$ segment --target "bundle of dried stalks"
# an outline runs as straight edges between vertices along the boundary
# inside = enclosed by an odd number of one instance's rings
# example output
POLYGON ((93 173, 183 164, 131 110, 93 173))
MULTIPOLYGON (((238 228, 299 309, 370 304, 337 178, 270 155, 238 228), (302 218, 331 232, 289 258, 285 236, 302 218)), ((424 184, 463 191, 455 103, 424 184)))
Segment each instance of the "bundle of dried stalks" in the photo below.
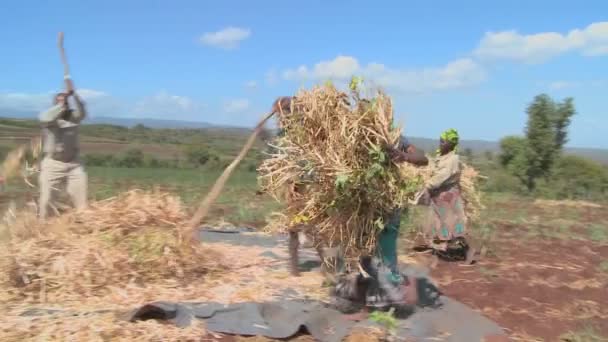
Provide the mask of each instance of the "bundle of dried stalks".
POLYGON ((533 204, 543 207, 543 206, 548 207, 554 207, 559 206, 579 208, 593 208, 598 209, 604 207, 600 204, 581 200, 554 200, 536 199, 533 204))
POLYGON ((8 225, 0 228, 9 231, 10 239, 0 251, 0 286, 8 301, 26 301, 36 303, 62 303, 82 301, 89 297, 101 297, 113 295, 116 287, 159 282, 173 288, 193 281, 209 271, 213 257, 202 247, 184 246, 176 228, 188 219, 179 199, 162 192, 131 191, 115 198, 91 204, 90 208, 83 212, 67 214, 53 219, 44 224, 35 219, 35 213, 22 213, 8 225))
POLYGON ((74 214, 75 218, 81 225, 85 229, 101 231, 114 229, 126 231, 147 227, 156 227, 161 226, 176 227, 184 222, 187 218, 187 213, 179 197, 166 193, 158 191, 147 192, 140 190, 132 190, 122 193, 116 197, 112 197, 104 200, 91 203, 86 210, 74 214))
POLYGON ((66 311, 68 312, 38 317, 23 317, 19 316, 9 317, 1 324, 0 337, 4 341, 100 341, 199 341, 207 333, 202 324, 194 322, 192 326, 181 328, 171 324, 167 324, 152 320, 131 323, 117 318, 113 312, 82 312, 66 311))
POLYGON ((15 176, 22 175, 27 181, 27 177, 31 171, 30 164, 35 164, 41 154, 42 147, 40 138, 35 138, 30 140, 29 144, 26 144, 19 146, 8 153, 0 168, 0 175, 7 181, 15 176))
POLYGON ((462 169, 460 181, 460 185, 464 202, 465 202, 465 214, 468 220, 473 224, 479 221, 482 212, 485 208, 482 199, 482 194, 478 188, 478 180, 482 177, 476 169, 471 166, 461 162, 462 169))
POLYGON ((407 164, 393 164, 387 154, 386 147, 397 147, 402 129, 393 126, 393 111, 391 99, 379 90, 370 100, 362 98, 356 89, 349 95, 328 84, 299 92, 292 103, 292 114, 279 116, 279 122, 285 134, 273 141, 274 152, 259 168, 261 186, 276 198, 287 203, 286 215, 291 227, 306 225, 319 242, 332 246, 341 245, 348 256, 352 257, 369 252, 374 248, 377 232, 384 227, 383 217, 397 206, 406 205, 422 184, 424 171, 407 164))

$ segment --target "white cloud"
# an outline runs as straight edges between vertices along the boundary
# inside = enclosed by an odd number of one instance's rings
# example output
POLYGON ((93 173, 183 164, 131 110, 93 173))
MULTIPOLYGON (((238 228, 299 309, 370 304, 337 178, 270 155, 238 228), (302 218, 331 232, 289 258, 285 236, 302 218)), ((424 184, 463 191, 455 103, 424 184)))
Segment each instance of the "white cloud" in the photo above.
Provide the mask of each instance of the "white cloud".
MULTIPOLYGON (((4 93, 0 93, 0 108, 11 110, 30 112, 38 112, 52 105, 54 95, 57 93, 53 91, 50 91, 45 93, 20 93, 14 92, 4 93)), ((95 106, 102 99, 109 96, 104 92, 91 89, 77 89, 76 91, 86 103, 86 104, 95 106)))
MULTIPOLYGON (((200 115, 206 106, 187 97, 169 94, 165 90, 151 96, 144 97, 135 101, 124 101, 105 92, 91 89, 77 89, 78 93, 83 99, 91 116, 112 116, 116 117, 127 116, 133 116, 149 118, 168 118, 193 119, 200 115)), ((0 93, 0 114, 8 115, 12 113, 34 113, 45 109, 52 105, 54 92, 46 93, 0 93)))
POLYGON ((289 69, 283 72, 283 78, 287 80, 331 79, 346 79, 361 71, 361 68, 358 62, 354 57, 346 56, 338 56, 334 59, 329 61, 322 61, 314 65, 312 68, 302 65, 294 69, 289 69))
POLYGON ((239 44, 243 41, 251 36, 251 31, 250 29, 234 27, 228 27, 216 32, 208 32, 203 34, 200 39, 201 43, 206 45, 220 48, 229 50, 238 48, 239 44))
POLYGON ((101 98, 109 96, 109 94, 105 93, 106 92, 90 89, 85 89, 77 89, 76 92, 85 100, 89 100, 101 98))
POLYGON ((265 81, 267 85, 272 86, 277 84, 279 80, 279 76, 277 71, 274 69, 272 69, 265 73, 265 81))
POLYGON ((552 82, 544 83, 542 85, 547 87, 552 90, 560 90, 576 88, 592 88, 603 87, 608 84, 605 80, 597 80, 575 81, 571 81, 560 80, 552 82))
POLYGON ((492 60, 502 59, 528 63, 541 63, 559 55, 569 52, 577 51, 586 56, 593 56, 608 55, 608 22, 596 22, 583 29, 574 29, 565 34, 554 32, 545 32, 527 35, 521 34, 514 30, 497 32, 487 32, 482 39, 473 54, 481 59, 492 60))
POLYGON ((30 111, 39 111, 51 105, 53 100, 54 92, 41 93, 35 94, 10 92, 12 93, 6 93, 0 94, 0 107, 7 110, 30 111))
POLYGON ((137 115, 143 117, 155 118, 182 117, 197 115, 203 110, 205 106, 186 96, 172 95, 165 91, 161 91, 156 94, 151 96, 145 97, 137 102, 133 108, 132 112, 137 115))
POLYGON ((258 86, 257 82, 252 80, 244 83, 244 87, 248 89, 256 89, 258 86))
POLYGON ((354 75, 363 76, 368 82, 377 84, 384 87, 403 92, 424 92, 467 87, 482 83, 486 78, 486 74, 483 68, 473 60, 468 58, 456 60, 440 67, 416 69, 408 69, 392 68, 380 63, 372 63, 362 66, 356 58, 349 56, 339 56, 332 60, 320 62, 311 67, 303 65, 293 69, 285 70, 282 74, 283 79, 294 81, 316 81, 330 79, 343 81, 347 80, 354 75))
POLYGON ((246 110, 250 107, 250 103, 248 99, 232 99, 234 100, 227 101, 224 105, 224 111, 228 113, 232 113, 241 112, 246 110))
POLYGON ((562 90, 564 89, 577 87, 581 84, 579 82, 567 81, 556 81, 549 83, 549 88, 552 90, 562 90))

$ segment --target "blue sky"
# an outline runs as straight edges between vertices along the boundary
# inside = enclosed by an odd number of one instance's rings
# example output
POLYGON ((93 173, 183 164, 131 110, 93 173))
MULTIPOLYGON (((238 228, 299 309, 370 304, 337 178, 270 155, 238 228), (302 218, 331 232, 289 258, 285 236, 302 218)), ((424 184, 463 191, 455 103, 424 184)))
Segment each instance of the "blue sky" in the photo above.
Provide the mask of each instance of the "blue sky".
POLYGON ((344 83, 353 74, 362 75, 368 83, 383 86, 394 99, 397 119, 403 123, 406 135, 436 137, 446 127, 458 128, 463 138, 496 140, 505 135, 521 133, 525 122, 525 107, 535 95, 545 92, 557 99, 573 96, 578 112, 571 127, 571 146, 608 147, 608 107, 604 95, 608 89, 608 2, 601 0, 580 2, 556 0, 521 1, 344 1, 263 1, 141 0, 119 1, 41 1, 24 0, 3 3, 0 13, 0 38, 4 45, 0 57, 0 110, 39 110, 50 103, 50 94, 62 85, 62 69, 56 45, 57 32, 63 31, 73 79, 88 103, 92 116, 140 117, 191 120, 225 124, 253 126, 277 96, 292 94, 300 87, 330 79, 344 83))

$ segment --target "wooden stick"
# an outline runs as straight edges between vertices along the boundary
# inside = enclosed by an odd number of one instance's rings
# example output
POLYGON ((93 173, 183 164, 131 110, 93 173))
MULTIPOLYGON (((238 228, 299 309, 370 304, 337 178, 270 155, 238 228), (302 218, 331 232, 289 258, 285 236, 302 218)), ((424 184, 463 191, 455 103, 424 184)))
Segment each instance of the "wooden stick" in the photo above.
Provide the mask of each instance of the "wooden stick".
POLYGON ((64 47, 64 34, 63 32, 59 32, 58 39, 58 46, 63 66, 64 66, 64 76, 68 76, 70 75, 69 71, 69 67, 64 47))
POLYGON ((215 183, 210 191, 201 203, 199 207, 190 222, 189 221, 188 229, 185 234, 186 238, 193 238, 195 231, 204 217, 207 215, 211 206, 219 196, 226 182, 236 167, 253 145, 258 134, 263 129, 264 125, 276 112, 272 112, 265 115, 261 121, 257 125, 246 143, 241 150, 239 154, 227 168, 223 172, 215 183))

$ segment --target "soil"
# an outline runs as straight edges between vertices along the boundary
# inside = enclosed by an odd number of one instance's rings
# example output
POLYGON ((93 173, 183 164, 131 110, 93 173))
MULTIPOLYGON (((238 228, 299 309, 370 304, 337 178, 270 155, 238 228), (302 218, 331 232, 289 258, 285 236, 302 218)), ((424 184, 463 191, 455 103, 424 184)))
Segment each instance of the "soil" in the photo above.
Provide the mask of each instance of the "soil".
POLYGON ((583 240, 538 238, 523 244, 521 237, 529 231, 504 225, 498 227, 498 236, 496 240, 501 242, 493 246, 492 253, 471 266, 466 266, 461 263, 440 262, 431 273, 445 294, 470 306, 498 323, 515 339, 526 341, 559 341, 562 334, 591 327, 603 336, 608 336, 608 274, 599 270, 600 263, 608 259, 608 245, 602 245, 583 240))

